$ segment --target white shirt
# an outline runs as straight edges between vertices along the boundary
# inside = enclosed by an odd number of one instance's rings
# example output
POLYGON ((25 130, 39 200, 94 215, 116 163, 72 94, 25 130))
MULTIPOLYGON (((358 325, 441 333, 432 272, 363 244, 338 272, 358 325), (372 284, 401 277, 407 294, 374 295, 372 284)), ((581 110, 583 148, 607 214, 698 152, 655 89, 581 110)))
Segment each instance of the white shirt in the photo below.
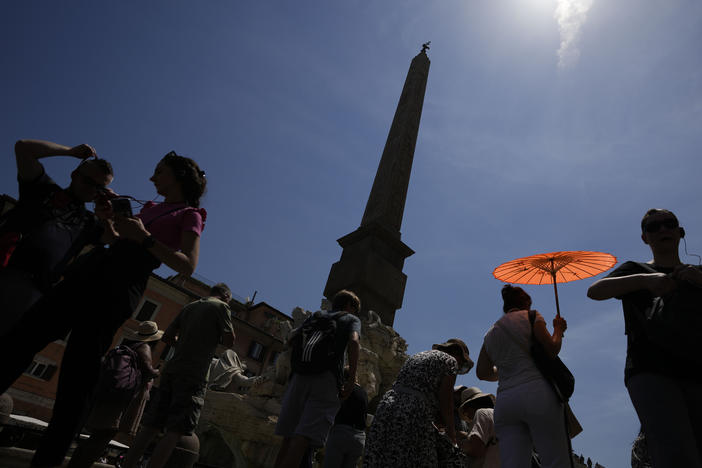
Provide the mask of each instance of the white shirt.
MULTIPOLYGON (((528 317, 528 311, 521 310, 507 313, 496 322, 487 332, 484 338, 485 349, 493 364, 497 366, 499 378, 497 392, 505 390, 527 382, 543 378, 540 372, 536 367, 529 353, 531 334, 531 327, 528 317), (506 333, 502 326, 511 332, 511 336, 506 333)), ((542 316, 536 311, 535 323, 538 321, 545 322, 542 316)))
POLYGON ((486 451, 484 456, 480 458, 471 458, 470 468, 500 468, 499 450, 496 441, 496 435, 494 427, 493 408, 482 408, 475 411, 472 429, 468 437, 477 436, 486 446, 486 451))

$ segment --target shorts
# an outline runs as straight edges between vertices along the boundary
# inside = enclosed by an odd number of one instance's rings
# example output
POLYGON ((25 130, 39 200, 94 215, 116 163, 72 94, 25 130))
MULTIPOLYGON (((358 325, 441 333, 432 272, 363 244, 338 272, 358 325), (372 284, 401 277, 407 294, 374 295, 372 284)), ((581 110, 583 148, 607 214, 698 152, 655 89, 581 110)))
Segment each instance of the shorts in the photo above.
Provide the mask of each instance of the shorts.
POLYGON ((159 387, 152 389, 152 395, 144 414, 142 422, 144 426, 161 429, 190 436, 197 425, 204 402, 206 387, 206 382, 188 380, 173 374, 166 373, 161 376, 159 387))
POLYGON ((319 447, 324 446, 330 429, 333 425, 336 414, 340 407, 336 378, 330 371, 321 374, 307 375, 294 374, 290 380, 283 398, 281 411, 275 430, 275 434, 287 437, 294 435, 302 436, 308 439, 312 447, 319 447))

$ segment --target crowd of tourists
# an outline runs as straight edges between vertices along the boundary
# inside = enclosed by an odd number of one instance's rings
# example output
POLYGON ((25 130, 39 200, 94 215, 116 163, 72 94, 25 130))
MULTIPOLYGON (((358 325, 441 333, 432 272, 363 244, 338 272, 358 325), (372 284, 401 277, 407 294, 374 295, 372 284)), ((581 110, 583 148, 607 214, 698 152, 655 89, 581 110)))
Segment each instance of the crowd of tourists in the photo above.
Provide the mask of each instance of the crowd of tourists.
MULTIPOLYGON (((208 382, 209 367, 218 345, 232 348, 235 338, 229 305, 232 293, 224 283, 213 286, 208 296, 187 305, 164 332, 153 322, 142 322, 117 348, 109 349, 120 326, 133 314, 152 271, 163 263, 183 275, 195 272, 207 212, 199 205, 206 186, 205 174, 194 160, 171 152, 158 161, 151 179, 163 202, 145 202, 138 214, 131 213, 131 197, 120 196, 108 187, 114 176, 112 167, 87 144, 70 147, 40 140, 19 140, 15 147, 19 187, 18 205, 0 217, 0 393, 6 391, 31 363, 34 355, 52 341, 67 338, 52 417, 34 453, 32 467, 60 467, 77 433, 85 426, 92 435, 75 449, 69 467, 90 467, 118 431, 135 436, 122 466, 135 467, 156 436, 163 433, 150 456, 149 467, 163 467, 179 440, 195 430, 207 388, 222 390, 233 384, 247 387, 257 382, 242 375, 242 364, 233 351, 223 354, 208 382), (52 156, 71 156, 80 160, 67 188, 60 188, 46 173, 40 159, 52 156), (166 366, 152 352, 159 341, 175 348, 166 366), (94 201, 94 213, 84 206, 94 201)), ((574 434, 568 402, 573 387, 556 364, 568 324, 557 314, 552 321, 552 333, 524 290, 507 284, 502 289, 503 314, 485 334, 475 369, 478 379, 497 383, 496 396, 456 384, 456 378, 475 367, 466 343, 454 337, 407 358, 391 388, 381 396, 371 419, 367 393, 358 383, 361 325, 361 298, 346 289, 333 296, 330 311, 315 312, 290 334, 291 368, 275 433, 283 439, 274 466, 295 468, 313 465, 314 454, 324 446, 324 467, 354 467, 361 461, 366 468, 408 467, 563 468, 573 465, 570 439, 574 434)), ((638 417, 652 467, 702 468, 702 422, 698 343, 702 268, 681 263, 677 247, 686 233, 669 210, 651 209, 641 220, 641 240, 650 247, 654 259, 645 263, 629 261, 590 286, 587 295, 594 300, 621 299, 627 337, 625 383, 638 417)))

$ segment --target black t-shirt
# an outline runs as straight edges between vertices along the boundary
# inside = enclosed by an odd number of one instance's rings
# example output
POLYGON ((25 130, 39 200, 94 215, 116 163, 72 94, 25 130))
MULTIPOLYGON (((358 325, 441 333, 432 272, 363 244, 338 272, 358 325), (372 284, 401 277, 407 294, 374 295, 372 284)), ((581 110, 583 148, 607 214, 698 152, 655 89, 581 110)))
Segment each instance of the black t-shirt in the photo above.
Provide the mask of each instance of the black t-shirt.
POLYGON ((364 430, 366 423, 366 416, 368 405, 367 393, 361 386, 355 384, 351 394, 347 399, 343 401, 341 406, 335 418, 334 424, 342 424, 351 426, 359 430, 364 430))
MULTIPOLYGON (((625 369, 625 382, 634 375, 644 372, 650 372, 678 378, 702 380, 702 372, 698 372, 699 365, 672 355, 668 351, 648 338, 643 327, 644 313, 654 300, 654 296, 647 289, 642 289, 617 298, 622 301, 625 321, 625 331, 627 335, 627 353, 625 369)), ((606 277, 621 277, 644 273, 651 273, 636 262, 626 261, 606 277)), ((674 268, 661 267, 654 264, 647 264, 651 268, 659 273, 670 274, 674 268)))
POLYGON ((103 230, 92 213, 86 210, 84 203, 74 199, 45 173, 32 181, 19 180, 19 203, 12 211, 6 215, 8 220, 6 229, 14 229, 22 233, 22 237, 9 262, 9 266, 32 273, 40 287, 46 288, 58 280, 71 257, 75 255, 86 245, 98 242, 103 230))

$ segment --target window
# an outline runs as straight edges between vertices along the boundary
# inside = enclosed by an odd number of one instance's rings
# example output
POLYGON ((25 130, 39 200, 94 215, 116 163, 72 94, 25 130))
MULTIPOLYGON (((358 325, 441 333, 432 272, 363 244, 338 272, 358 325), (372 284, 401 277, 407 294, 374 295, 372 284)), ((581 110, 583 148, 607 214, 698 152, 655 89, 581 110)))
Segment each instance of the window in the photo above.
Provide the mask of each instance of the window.
POLYGON ((159 305, 151 300, 144 299, 142 304, 134 318, 139 321, 145 321, 152 320, 159 305))
POLYGON ((47 381, 53 376, 57 369, 56 365, 43 362, 33 361, 30 365, 26 370, 25 373, 34 377, 47 381))
POLYGON ((262 358, 264 347, 260 343, 253 341, 249 347, 248 356, 255 360, 260 361, 262 358))

